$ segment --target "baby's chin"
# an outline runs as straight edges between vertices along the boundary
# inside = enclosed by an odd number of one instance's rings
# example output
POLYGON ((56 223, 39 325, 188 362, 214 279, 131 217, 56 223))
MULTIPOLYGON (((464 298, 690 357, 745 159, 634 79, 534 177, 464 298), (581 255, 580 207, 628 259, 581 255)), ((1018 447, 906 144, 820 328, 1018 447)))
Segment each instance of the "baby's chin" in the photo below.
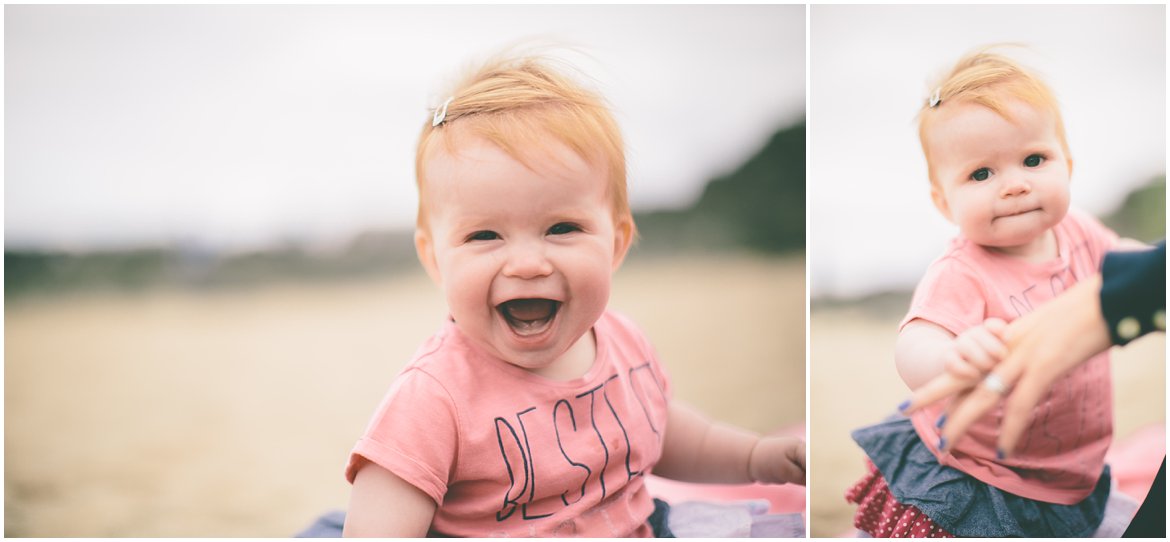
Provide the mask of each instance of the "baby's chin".
POLYGON ((985 240, 973 239, 974 242, 992 251, 1010 255, 1025 256, 1030 258, 1056 256, 1054 245, 1050 247, 1054 252, 1050 254, 1044 250, 1045 246, 1041 242, 1051 232, 1051 228, 1040 228, 1038 232, 1028 232, 1015 235, 1002 235, 985 240))
POLYGON ((510 353, 504 353, 499 357, 507 364, 535 375, 554 380, 569 380, 583 376, 592 364, 592 358, 586 363, 574 363, 569 361, 571 346, 559 349, 538 352, 510 353))
POLYGON ((530 372, 539 373, 546 370, 562 358, 580 339, 581 334, 576 334, 572 337, 562 335, 563 329, 559 329, 554 336, 535 345, 518 343, 509 337, 473 337, 472 342, 478 347, 489 355, 507 364, 530 372))
POLYGON ((501 359, 513 366, 537 375, 556 380, 567 380, 583 376, 594 363, 597 355, 593 337, 590 332, 592 325, 568 326, 575 329, 562 328, 557 332, 564 334, 538 348, 528 349, 517 349, 502 353, 501 359))
POLYGON ((995 218, 990 229, 981 231, 979 235, 966 235, 978 244, 988 247, 1003 248, 1018 247, 1032 243, 1043 238, 1062 220, 1066 212, 1054 213, 1046 209, 1039 209, 1031 211, 995 218))

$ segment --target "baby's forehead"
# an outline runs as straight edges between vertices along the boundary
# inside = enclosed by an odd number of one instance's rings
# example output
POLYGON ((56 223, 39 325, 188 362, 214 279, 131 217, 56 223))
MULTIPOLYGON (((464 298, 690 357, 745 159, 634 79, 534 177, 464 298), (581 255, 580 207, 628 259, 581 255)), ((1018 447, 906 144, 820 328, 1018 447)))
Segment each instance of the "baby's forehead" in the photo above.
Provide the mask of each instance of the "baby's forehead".
POLYGON ((1017 129, 1029 129, 1046 125, 1055 128, 1059 125, 1058 112, 1042 104, 1038 104, 1015 98, 1009 98, 1002 101, 990 103, 973 100, 956 100, 948 103, 947 107, 935 112, 922 127, 923 143, 927 143, 943 130, 949 130, 955 127, 962 127, 979 119, 992 119, 1002 121, 1017 129))
POLYGON ((603 171, 609 166, 599 149, 576 149, 573 144, 546 133, 533 133, 511 138, 506 134, 477 132, 472 130, 451 130, 438 139, 426 152, 427 170, 457 166, 473 174, 476 167, 490 162, 511 161, 540 174, 559 177, 598 179, 594 173, 603 171))

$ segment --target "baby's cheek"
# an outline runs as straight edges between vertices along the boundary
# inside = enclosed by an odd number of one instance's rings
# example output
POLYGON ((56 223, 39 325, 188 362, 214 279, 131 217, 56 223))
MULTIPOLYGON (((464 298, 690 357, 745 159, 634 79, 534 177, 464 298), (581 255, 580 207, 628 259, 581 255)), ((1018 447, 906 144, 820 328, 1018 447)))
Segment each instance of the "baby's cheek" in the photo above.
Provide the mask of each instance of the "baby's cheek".
POLYGON ((486 304, 491 283, 491 276, 477 270, 476 266, 470 265, 452 265, 443 282, 443 287, 449 306, 453 311, 459 309, 467 309, 486 304))
POLYGON ((595 269, 584 283, 584 287, 579 289, 577 293, 580 299, 590 306, 600 315, 608 303, 611 289, 611 275, 608 269, 595 269))
POLYGON ((965 235, 974 240, 982 237, 988 234, 988 231, 991 226, 991 214, 988 210, 978 208, 966 207, 961 210, 960 218, 957 222, 961 230, 965 235))

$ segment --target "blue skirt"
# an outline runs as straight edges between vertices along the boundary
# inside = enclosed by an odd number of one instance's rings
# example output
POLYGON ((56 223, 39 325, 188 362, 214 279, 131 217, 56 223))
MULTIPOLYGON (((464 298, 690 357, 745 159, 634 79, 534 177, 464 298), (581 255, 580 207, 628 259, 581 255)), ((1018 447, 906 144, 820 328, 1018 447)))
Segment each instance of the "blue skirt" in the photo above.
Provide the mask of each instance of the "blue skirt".
POLYGON ((999 490, 956 469, 941 465, 920 439, 909 418, 898 414, 878 424, 855 430, 851 436, 865 452, 881 473, 895 499, 902 504, 913 505, 937 524, 956 536, 968 537, 1091 537, 1102 521, 1110 491, 1110 471, 1106 465, 1092 493, 1078 504, 1062 505, 1029 499, 999 490))

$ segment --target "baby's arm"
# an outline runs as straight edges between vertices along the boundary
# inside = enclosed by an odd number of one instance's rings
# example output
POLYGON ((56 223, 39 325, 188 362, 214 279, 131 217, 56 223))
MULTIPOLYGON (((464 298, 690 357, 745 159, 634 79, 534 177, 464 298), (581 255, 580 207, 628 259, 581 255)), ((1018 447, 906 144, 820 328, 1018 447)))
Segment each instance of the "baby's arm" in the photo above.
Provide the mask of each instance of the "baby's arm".
POLYGON ((790 437, 762 437, 748 431, 725 424, 713 422, 692 408, 673 402, 669 408, 669 415, 662 456, 653 470, 654 474, 681 481, 705 483, 748 483, 755 482, 804 484, 805 447, 801 439, 790 437))
POLYGON ((957 336, 939 325, 920 319, 913 320, 904 326, 898 337, 895 349, 895 360, 898 371, 905 383, 913 390, 918 388, 945 372, 952 374, 955 378, 965 381, 979 380, 1006 356, 1007 349, 1000 337, 1007 325, 1001 320, 992 318, 977 326, 973 326, 957 336))
POLYGON ((427 534, 436 508, 435 501, 425 493, 389 471, 373 463, 366 463, 357 473, 353 483, 350 503, 343 530, 344 537, 422 537, 427 534))

